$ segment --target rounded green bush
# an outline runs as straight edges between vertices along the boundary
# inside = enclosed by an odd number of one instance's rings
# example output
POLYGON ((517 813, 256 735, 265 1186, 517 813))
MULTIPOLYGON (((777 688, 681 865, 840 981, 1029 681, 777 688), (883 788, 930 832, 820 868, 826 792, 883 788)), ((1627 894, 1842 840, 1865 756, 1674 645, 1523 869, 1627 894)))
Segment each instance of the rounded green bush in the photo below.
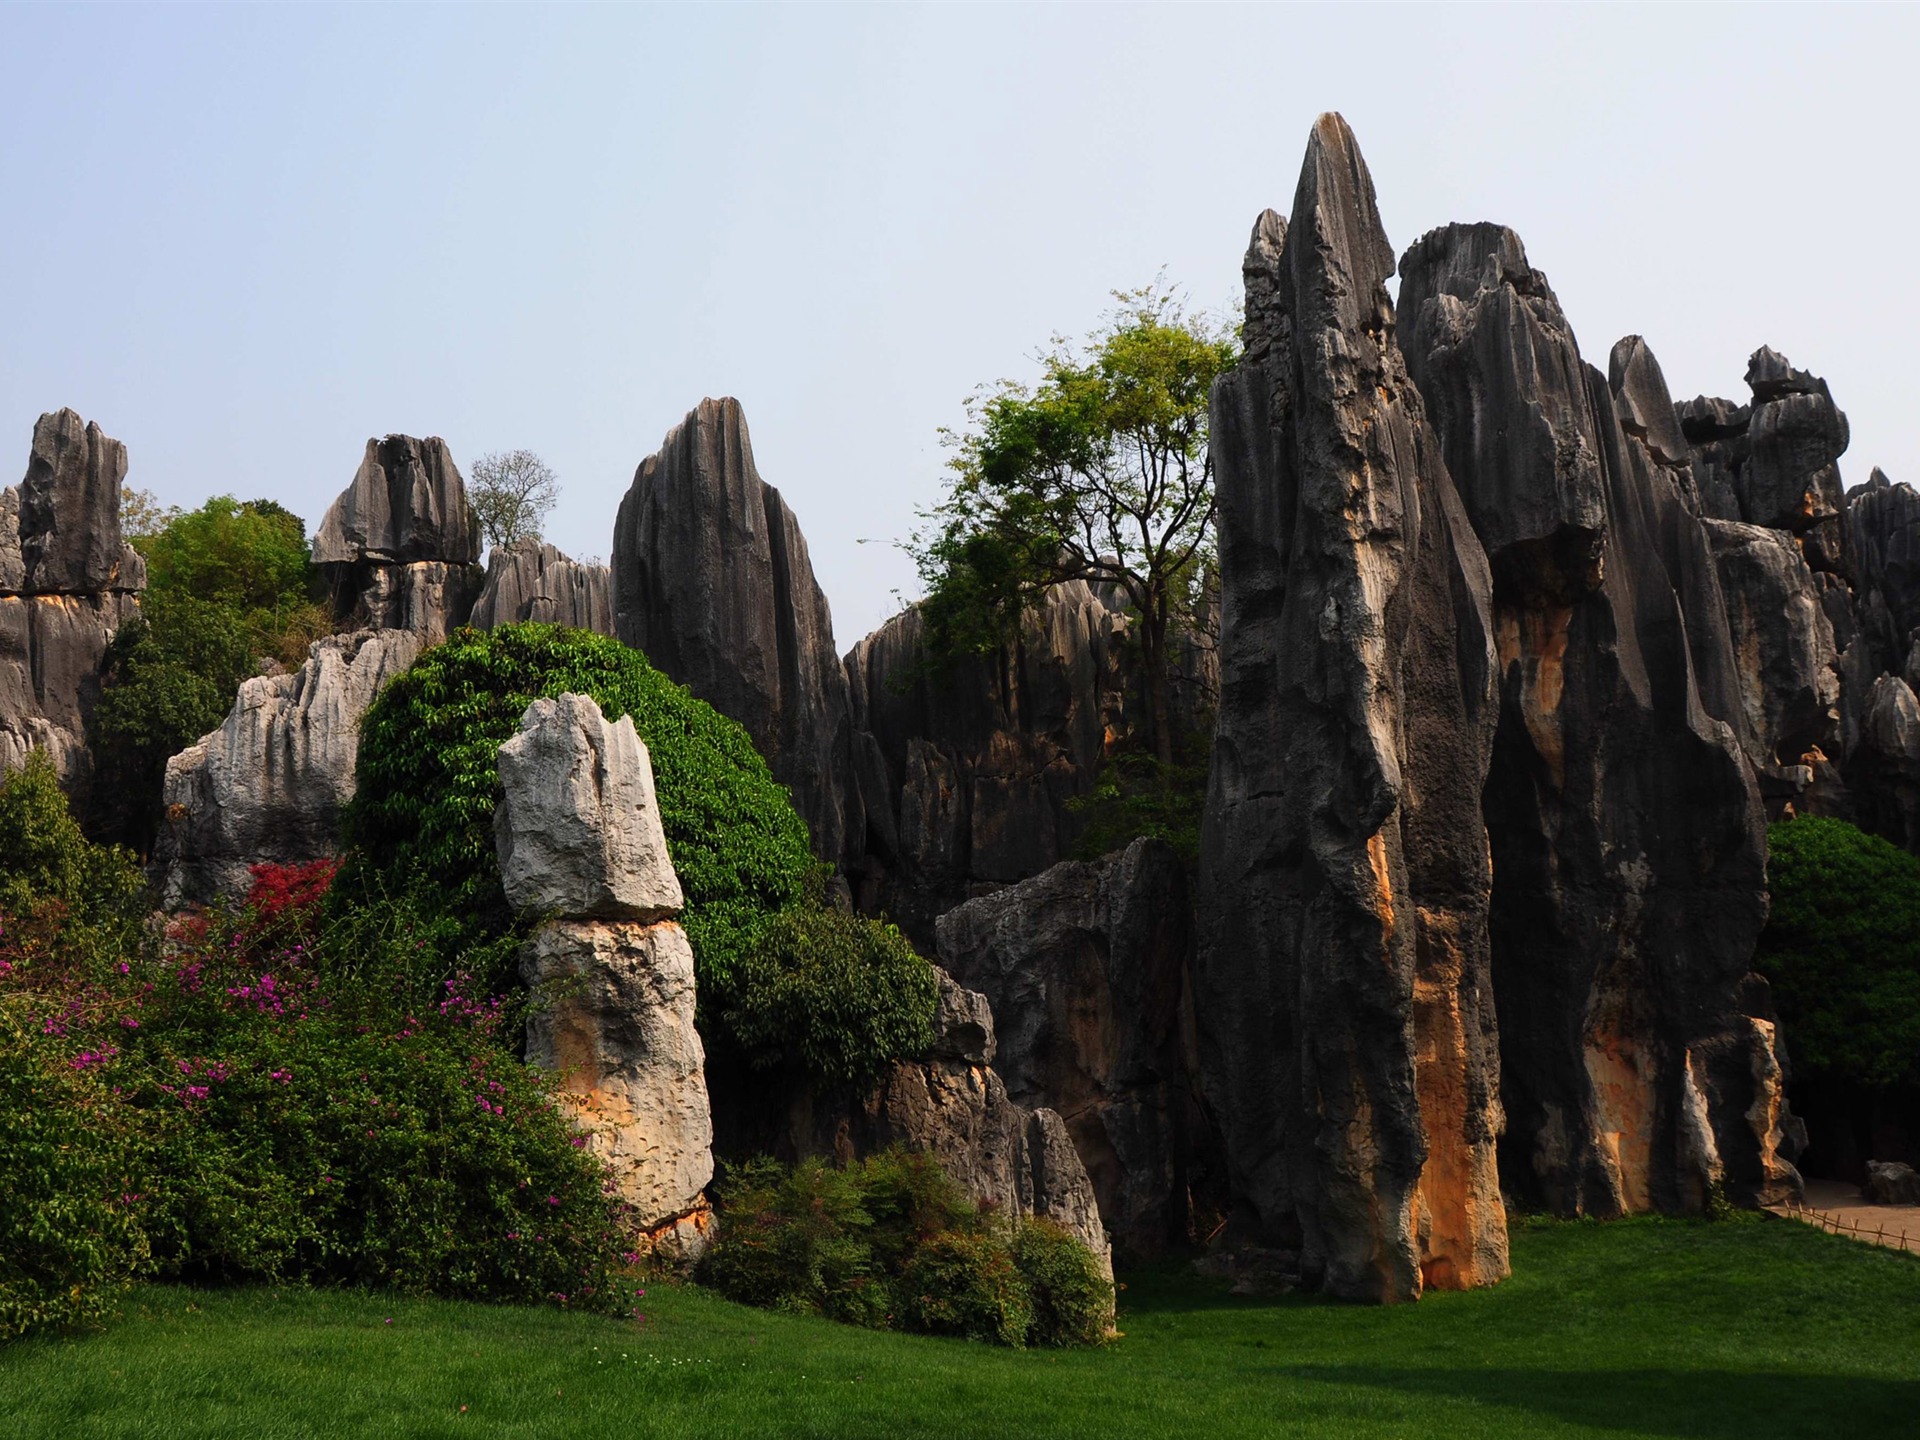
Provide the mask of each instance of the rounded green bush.
POLYGON ((348 904, 385 894, 414 894, 455 923, 448 948, 483 942, 506 931, 512 922, 500 883, 492 827, 497 788, 497 752, 533 700, 571 692, 591 695, 611 721, 628 714, 651 754, 665 836, 688 903, 683 920, 695 953, 705 1007, 734 993, 736 967, 769 917, 803 900, 816 868, 805 827, 743 729, 652 668, 641 653, 593 632, 522 623, 484 632, 465 628, 426 653, 382 692, 361 723, 356 792, 345 823, 354 856, 337 889, 348 904))
POLYGON ((1114 1288, 1090 1250, 1062 1227, 1045 1219, 1028 1219, 1017 1228, 1012 1243, 1012 1258, 1027 1283, 1033 1310, 1032 1344, 1045 1346, 1064 1347, 1099 1344, 1106 1335, 1114 1316, 1114 1288))
POLYGON ((948 1233, 936 1236, 917 1248, 905 1267, 898 1289, 913 1328, 926 1332, 994 1342, 1017 1347, 1025 1344, 1035 1317, 1028 1286, 1004 1240, 992 1233, 948 1233))
POLYGON ((1769 831, 1771 912, 1754 964, 1770 981, 1798 1076, 1826 1078, 1880 1090, 1920 1085, 1920 859, 1841 820, 1804 816, 1772 825, 1769 831))
POLYGON ((813 1079, 825 1084, 865 1084, 898 1057, 923 1053, 931 1041, 937 990, 932 968, 893 924, 826 908, 802 906, 775 917, 738 961, 736 1002, 726 1015, 731 1029, 753 1063, 764 1068, 796 1061, 813 1079))

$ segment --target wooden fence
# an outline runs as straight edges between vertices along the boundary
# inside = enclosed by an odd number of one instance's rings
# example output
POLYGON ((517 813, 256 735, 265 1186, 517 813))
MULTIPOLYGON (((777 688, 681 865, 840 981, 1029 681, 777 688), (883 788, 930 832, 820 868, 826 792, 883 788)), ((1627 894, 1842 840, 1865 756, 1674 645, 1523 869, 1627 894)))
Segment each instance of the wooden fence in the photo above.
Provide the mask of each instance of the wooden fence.
POLYGON ((1890 1227, 1884 1223, 1864 1223, 1848 1220, 1836 1214, 1797 1204, 1790 1204, 1775 1212, 1820 1227, 1831 1233, 1846 1236, 1868 1243, 1876 1244, 1920 1254, 1920 1212, 1910 1227, 1890 1227))

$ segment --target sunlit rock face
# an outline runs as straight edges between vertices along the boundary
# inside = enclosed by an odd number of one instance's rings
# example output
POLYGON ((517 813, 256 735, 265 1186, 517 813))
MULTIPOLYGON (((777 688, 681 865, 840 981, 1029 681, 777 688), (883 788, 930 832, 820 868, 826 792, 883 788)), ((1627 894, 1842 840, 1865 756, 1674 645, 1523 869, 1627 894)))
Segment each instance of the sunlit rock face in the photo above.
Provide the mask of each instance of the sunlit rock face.
POLYGON ((780 493, 759 478, 741 405, 726 398, 703 400, 639 466, 616 520, 611 561, 615 633, 622 642, 642 651, 654 666, 744 727, 775 775, 791 792, 822 860, 839 862, 847 846, 846 781, 852 770, 847 683, 836 653, 828 604, 814 577, 804 536, 780 493))
POLYGON ((1378 1300, 1413 1299, 1427 1284, 1459 1288, 1499 1280, 1507 1271, 1506 1234, 1494 1153, 1500 1126, 1499 1071, 1488 936, 1489 858, 1480 807, 1497 717, 1492 577, 1396 343, 1386 282, 1395 270, 1365 166, 1345 122, 1329 114, 1316 124, 1288 223, 1270 211, 1257 222, 1247 260, 1247 355, 1215 388, 1212 431, 1220 501, 1221 701, 1203 843, 1196 1004, 1203 1066, 1246 1230, 1300 1250, 1302 1276, 1334 1294, 1378 1300))
POLYGON ((1795 763, 1835 722, 1834 640, 1801 548, 1744 523, 1701 521, 1732 480, 1700 481, 1654 357, 1637 336, 1616 345, 1605 376, 1585 363, 1552 291, 1510 230, 1449 225, 1420 239, 1402 259, 1400 344, 1490 561, 1500 689, 1499 722, 1483 803, 1492 858, 1491 927, 1506 1126, 1500 1175, 1515 1198, 1567 1214, 1699 1207, 1715 1184, 1745 1204, 1789 1192, 1799 1180, 1783 1155, 1781 1080, 1767 987, 1749 968, 1766 912, 1761 771, 1795 763))
POLYGON ((337 615, 344 629, 409 630, 435 644, 467 620, 481 586, 479 521, 467 501, 464 482, 443 439, 392 435, 369 441, 355 478, 330 507, 314 536, 312 558, 329 582, 337 615))
POLYGON ((551 545, 537 540, 525 540, 490 551, 485 582, 468 621, 483 631, 520 621, 553 624, 614 636, 610 572, 605 566, 576 562, 551 545))
POLYGON ((340 819, 355 791, 359 722, 386 683, 405 671, 425 646, 421 634, 408 630, 363 630, 316 640, 297 672, 245 680, 224 723, 166 763, 162 826, 156 843, 155 868, 163 904, 169 909, 245 898, 251 885, 249 866, 258 863, 301 864, 340 853, 340 819))
POLYGON ((43 414, 34 427, 26 472, 19 484, 0 491, 0 771, 19 766, 31 750, 45 751, 68 787, 83 785, 89 770, 84 727, 99 693, 101 659, 119 627, 138 615, 138 594, 145 586, 145 563, 121 537, 120 495, 127 468, 126 448, 70 409, 43 414))
POLYGON ((591 697, 571 694, 530 704, 519 729, 498 751, 502 793, 495 820, 496 851, 506 896, 522 912, 550 915, 521 952, 521 971, 536 999, 527 1030, 527 1062, 557 1074, 567 1103, 640 1226, 663 1253, 683 1257, 704 1248, 711 1214, 703 1191, 713 1173, 711 1116, 704 1074, 705 1053, 696 1029, 693 953, 677 919, 683 896, 667 852, 648 753, 627 716, 609 725, 591 697))

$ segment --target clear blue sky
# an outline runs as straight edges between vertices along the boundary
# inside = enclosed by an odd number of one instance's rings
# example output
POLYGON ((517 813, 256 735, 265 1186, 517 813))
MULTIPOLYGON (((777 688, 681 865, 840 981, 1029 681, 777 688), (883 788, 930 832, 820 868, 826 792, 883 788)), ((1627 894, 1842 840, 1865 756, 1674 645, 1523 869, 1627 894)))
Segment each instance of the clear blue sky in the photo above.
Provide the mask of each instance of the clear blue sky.
POLYGON ((913 592, 911 565, 893 548, 941 476, 937 434, 978 381, 1027 373, 1040 342, 1096 323, 1110 291, 1166 272, 1206 305, 1230 301, 1252 217, 1289 201, 1310 123, 1325 108, 1346 113, 1370 161, 1395 247, 1448 220, 1496 219, 1519 230, 1597 364, 1622 333, 1646 334, 1678 394, 1743 394, 1744 357, 1764 341, 1827 377, 1854 425, 1845 478, 1864 481, 1872 464, 1920 482, 1920 311, 1911 266, 1920 227, 1920 10, 1706 6, 1630 9, 880 8, 32 7, 0 6, 0 286, 0 464, 23 467, 34 417, 67 404, 129 443, 132 481, 182 505, 222 492, 277 498, 316 523, 374 433, 441 434, 463 464, 485 449, 532 447, 566 485, 549 537, 576 554, 606 555, 615 509, 637 463, 702 395, 735 394, 746 407, 762 472, 798 510, 845 649, 913 592))

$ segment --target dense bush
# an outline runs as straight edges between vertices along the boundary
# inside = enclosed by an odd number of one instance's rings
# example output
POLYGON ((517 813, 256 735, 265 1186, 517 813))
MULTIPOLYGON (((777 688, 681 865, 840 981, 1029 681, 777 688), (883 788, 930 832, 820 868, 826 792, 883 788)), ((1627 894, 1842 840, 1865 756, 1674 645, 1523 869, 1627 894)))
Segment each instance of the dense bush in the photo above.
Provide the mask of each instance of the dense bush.
POLYGON ((1148 752, 1123 751, 1103 759, 1089 794, 1070 799, 1067 808, 1081 817, 1083 827, 1074 844, 1074 857, 1093 861, 1142 837, 1159 838, 1172 845, 1189 871, 1197 867, 1208 780, 1207 736, 1185 739, 1173 763, 1163 764, 1148 752))
POLYGON ((1840 1082, 1876 1092, 1920 1086, 1920 859, 1840 820, 1806 817, 1774 824, 1769 830, 1771 913, 1755 962, 1769 979, 1799 1079, 1840 1082))
POLYGON ((651 755, 665 834, 688 903, 684 920, 697 960, 704 1004, 731 993, 735 967, 769 916, 804 899, 814 868, 805 828, 743 729, 653 669, 639 652, 594 633, 526 623, 484 632, 462 630, 424 655, 384 690, 362 721, 355 797, 346 829, 357 854, 342 879, 344 894, 357 900, 378 883, 458 921, 457 947, 501 932, 510 920, 498 873, 492 824, 497 787, 497 749, 514 734, 531 701, 570 692, 592 695, 610 720, 629 714, 651 755))
POLYGON ((273 502, 216 497, 194 512, 172 515, 160 529, 132 541, 149 563, 149 581, 140 616, 121 629, 104 658, 102 694, 88 722, 88 741, 97 766, 89 824, 96 833, 147 850, 157 831, 166 759, 214 728, 229 711, 240 683, 267 661, 292 667, 304 661, 309 643, 331 629, 328 614, 314 599, 316 584, 301 520, 273 502))
POLYGON ((977 1209, 931 1156, 891 1150, 839 1169, 816 1157, 789 1168, 765 1159, 727 1168, 721 1187, 718 1237, 701 1264, 701 1280, 736 1301, 798 1313, 817 1314, 856 1325, 952 1335, 1016 1346, 1098 1344, 1112 1316, 1113 1291, 1090 1251, 1064 1231, 1043 1221, 1012 1222, 977 1209))
POLYGON ((591 632, 527 624, 457 633, 389 685, 362 720, 357 792, 346 821, 354 856, 341 883, 342 902, 365 906, 382 897, 408 897, 432 929, 431 947, 449 967, 455 958, 499 987, 510 983, 512 946, 497 943, 512 922, 498 876, 492 821, 497 789, 497 752, 534 699, 571 692, 592 695, 610 720, 629 714, 650 752, 665 835, 686 899, 684 922, 696 959, 702 1025, 714 1039, 716 1022, 738 1026, 742 1048, 760 1065, 789 1065, 826 1082, 867 1079, 890 1060, 922 1050, 930 1037, 934 992, 931 969, 892 926, 827 911, 803 823, 742 728, 657 672, 634 650, 591 632), (485 948, 499 960, 490 971, 475 957, 485 948))
POLYGON ((868 1082, 899 1057, 923 1053, 931 1040, 936 987, 931 968, 894 925, 821 906, 798 906, 775 917, 740 958, 728 1024, 751 1060, 764 1068, 796 1061, 811 1078, 826 1084, 868 1082))
POLYGON ((136 1269, 191 1279, 345 1282, 452 1296, 617 1305, 630 1242, 599 1166, 541 1078, 515 1058, 512 1007, 460 976, 427 989, 420 927, 401 905, 321 914, 328 867, 258 867, 251 904, 159 931, 126 922, 137 910, 138 876, 125 859, 44 821, 50 776, 34 766, 0 786, 0 820, 27 815, 38 839, 3 852, 8 869, 36 855, 41 894, 10 886, 0 907, 0 1098, 10 1122, 0 1129, 1 1324, 11 1330, 94 1318, 136 1269))

